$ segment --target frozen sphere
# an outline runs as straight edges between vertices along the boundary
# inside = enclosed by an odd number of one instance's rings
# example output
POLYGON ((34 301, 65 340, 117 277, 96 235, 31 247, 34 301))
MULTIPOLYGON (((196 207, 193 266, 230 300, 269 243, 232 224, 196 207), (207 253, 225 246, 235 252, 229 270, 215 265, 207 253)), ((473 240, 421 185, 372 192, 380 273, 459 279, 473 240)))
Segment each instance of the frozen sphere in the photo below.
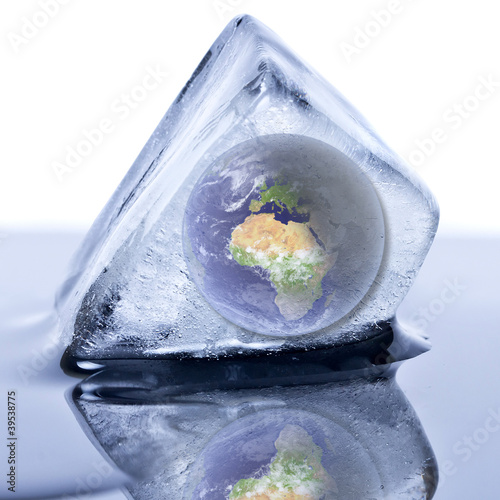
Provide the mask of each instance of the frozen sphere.
POLYGON ((218 433, 209 443, 199 457, 192 470, 185 497, 191 500, 211 500, 284 499, 325 500, 371 498, 369 494, 377 491, 381 483, 379 474, 369 454, 351 434, 334 422, 309 412, 294 410, 267 410, 237 420, 218 433))
POLYGON ((214 161, 195 184, 187 204, 184 221, 184 249, 190 272, 200 291, 215 310, 230 321, 250 331, 273 336, 302 335, 328 327, 348 314, 362 299, 373 283, 380 266, 384 250, 384 219, 377 193, 367 177, 354 162, 338 150, 320 141, 302 136, 280 135, 263 136, 239 144, 214 161))

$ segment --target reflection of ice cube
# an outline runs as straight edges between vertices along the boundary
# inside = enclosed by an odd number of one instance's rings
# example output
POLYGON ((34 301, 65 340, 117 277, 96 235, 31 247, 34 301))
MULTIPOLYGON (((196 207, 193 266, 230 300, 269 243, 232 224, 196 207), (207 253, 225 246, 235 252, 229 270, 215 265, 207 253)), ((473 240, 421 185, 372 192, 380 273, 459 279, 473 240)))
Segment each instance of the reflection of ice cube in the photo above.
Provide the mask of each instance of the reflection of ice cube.
MULTIPOLYGON (((389 320, 410 285, 428 249, 437 225, 437 208, 432 196, 402 161, 379 140, 361 116, 326 82, 300 60, 269 30, 251 17, 245 16, 231 22, 213 45, 190 80, 157 128, 127 175, 93 226, 73 266, 74 272, 60 294, 58 304, 71 354, 82 359, 100 359, 114 357, 174 357, 182 355, 204 357, 238 353, 247 354, 264 349, 301 349, 343 344, 376 335, 376 321, 389 320), (244 329, 218 314, 200 293, 186 264, 182 239, 182 223, 189 197, 195 185, 214 162, 247 141, 260 137, 282 134, 307 138, 335 151, 359 170, 372 186, 381 208, 377 213, 376 227, 385 226, 382 262, 371 286, 355 287, 352 291, 358 305, 341 319, 331 316, 332 326, 320 321, 294 333, 312 332, 299 338, 267 337, 244 329)), ((330 308, 338 298, 334 290, 326 297, 330 308)))
MULTIPOLYGON (((434 456, 417 416, 393 379, 379 378, 374 380, 356 379, 309 385, 306 378, 298 385, 248 388, 250 372, 244 363, 235 372, 240 385, 232 389, 203 387, 199 374, 204 372, 204 365, 199 363, 192 367, 198 373, 198 385, 193 387, 182 364, 175 368, 164 366, 156 374, 143 372, 134 377, 114 372, 102 372, 81 383, 74 393, 74 401, 88 428, 107 454, 123 469, 137 478, 138 483, 129 487, 133 499, 182 498, 192 500, 228 498, 231 491, 251 483, 242 480, 255 478, 271 490, 281 471, 271 465, 277 460, 293 460, 293 455, 315 469, 317 481, 305 476, 301 479, 308 490, 320 492, 330 491, 330 495, 311 498, 354 500, 432 498, 436 486, 437 472, 434 456)), ((266 365, 266 370, 281 372, 284 367, 266 365)))

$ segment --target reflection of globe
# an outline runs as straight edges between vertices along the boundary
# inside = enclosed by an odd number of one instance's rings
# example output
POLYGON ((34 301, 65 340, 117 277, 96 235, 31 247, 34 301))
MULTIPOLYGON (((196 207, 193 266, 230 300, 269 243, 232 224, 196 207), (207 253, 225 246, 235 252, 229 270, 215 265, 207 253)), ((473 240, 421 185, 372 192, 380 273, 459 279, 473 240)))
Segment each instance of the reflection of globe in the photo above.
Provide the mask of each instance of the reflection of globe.
POLYGON ((323 500, 376 498, 369 496, 380 489, 380 477, 368 453, 347 431, 330 420, 308 412, 292 410, 269 410, 251 415, 235 421, 217 434, 204 449, 191 471, 189 484, 184 497, 193 500, 323 500))
POLYGON ((380 266, 384 244, 384 227, 382 210, 373 186, 356 165, 339 151, 319 141, 301 136, 283 135, 270 135, 251 140, 236 146, 214 162, 195 185, 187 205, 184 221, 184 246, 190 271, 201 292, 215 309, 229 320, 251 331, 272 335, 297 335, 312 332, 330 325, 344 316, 358 304, 371 286, 380 266))

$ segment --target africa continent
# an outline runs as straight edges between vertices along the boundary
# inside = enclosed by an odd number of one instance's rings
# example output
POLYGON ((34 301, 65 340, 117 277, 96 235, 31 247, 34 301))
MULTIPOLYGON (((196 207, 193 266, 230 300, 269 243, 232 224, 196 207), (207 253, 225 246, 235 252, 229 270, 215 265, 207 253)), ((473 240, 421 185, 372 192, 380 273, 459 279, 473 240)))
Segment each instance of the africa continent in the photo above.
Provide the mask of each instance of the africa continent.
POLYGON ((291 213, 293 209, 300 211, 302 207, 298 207, 298 197, 290 186, 276 184, 269 188, 264 184, 261 190, 261 200, 252 200, 250 207, 251 214, 233 230, 229 248, 235 260, 242 266, 259 267, 270 271, 270 278, 277 292, 275 302, 286 321, 300 319, 311 309, 315 301, 322 297, 323 293, 321 282, 325 275, 332 268, 337 254, 328 254, 318 242, 310 227, 308 222, 296 222, 289 220, 285 223, 277 219, 274 213, 258 213, 265 203, 274 203, 280 212, 286 210, 291 213))
POLYGON ((302 427, 295 425, 286 425, 275 442, 277 453, 269 467, 269 473, 258 479, 252 478, 239 480, 232 489, 229 496, 229 500, 318 500, 326 498, 330 500, 337 498, 338 489, 334 480, 327 472, 321 463, 322 449, 314 443, 312 438, 302 427))

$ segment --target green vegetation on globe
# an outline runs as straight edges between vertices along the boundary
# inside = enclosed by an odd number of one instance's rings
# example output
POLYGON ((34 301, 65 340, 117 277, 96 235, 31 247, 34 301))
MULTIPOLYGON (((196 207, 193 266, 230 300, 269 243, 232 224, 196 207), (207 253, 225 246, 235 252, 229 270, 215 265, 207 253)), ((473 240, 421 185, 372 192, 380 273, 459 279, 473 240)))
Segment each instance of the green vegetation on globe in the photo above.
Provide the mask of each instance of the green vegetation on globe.
POLYGON ((286 424, 275 443, 277 452, 269 467, 269 473, 260 478, 254 478, 242 479, 235 484, 229 495, 229 500, 319 500, 324 498, 333 499, 337 498, 338 489, 334 480, 327 472, 321 463, 323 452, 321 448, 315 444, 311 436, 300 426, 286 424))
POLYGON ((321 282, 336 261, 336 254, 330 254, 326 252, 310 222, 281 221, 275 216, 287 211, 291 217, 294 213, 308 215, 307 204, 299 204, 300 191, 297 185, 275 181, 274 185, 268 187, 265 182, 259 187, 259 199, 250 200, 250 215, 232 231, 229 249, 237 263, 243 266, 260 267, 270 271, 269 277, 277 292, 275 302, 282 316, 287 320, 297 320, 306 315, 313 305, 323 294, 321 282), (276 213, 260 212, 266 204, 274 204, 277 209, 276 213))

